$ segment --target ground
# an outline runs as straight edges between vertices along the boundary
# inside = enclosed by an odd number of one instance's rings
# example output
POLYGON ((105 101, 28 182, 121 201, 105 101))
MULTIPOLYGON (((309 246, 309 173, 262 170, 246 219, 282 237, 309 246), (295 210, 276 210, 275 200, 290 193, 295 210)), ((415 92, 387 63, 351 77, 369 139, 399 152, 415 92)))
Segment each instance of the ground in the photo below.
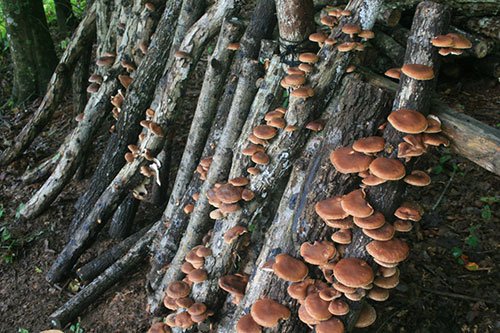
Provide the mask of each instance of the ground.
MULTIPOLYGON (((432 183, 429 187, 409 189, 408 196, 422 204, 426 211, 425 217, 407 237, 412 249, 410 258, 401 265, 401 283, 391 294, 389 301, 376 305, 379 318, 369 332, 498 332, 500 327, 498 282, 500 278, 497 266, 500 254, 498 250, 500 178, 447 150, 434 150, 416 163, 420 168, 431 171, 432 183)), ((16 211, 42 183, 23 185, 20 178, 28 167, 33 168, 55 151, 64 136, 74 125, 70 107, 66 106, 57 112, 54 123, 30 148, 22 158, 0 171, 0 202, 3 214, 0 218, 1 234, 0 293, 0 332, 18 332, 22 328, 34 333, 49 328, 48 316, 71 296, 68 285, 51 286, 43 278, 67 238, 67 227, 73 215, 75 201, 84 190, 91 172, 106 141, 110 118, 99 135, 85 180, 74 180, 46 213, 33 221, 21 222, 16 219, 16 211)), ((137 272, 103 295, 99 302, 80 315, 79 324, 87 332, 146 332, 150 320, 145 311, 145 274, 148 269, 146 262, 137 272)), ((491 79, 483 78, 471 70, 459 79, 443 78, 439 86, 439 93, 451 106, 493 126, 499 126, 500 84, 491 79)), ((0 144, 1 150, 29 118, 29 114, 18 110, 4 115, 0 123, 3 140, 0 144)), ((88 260, 113 244, 103 234, 98 245, 83 258, 88 260)), ((197 87, 190 87, 185 115, 187 119, 193 108, 197 87)), ((36 107, 36 100, 27 112, 36 107)), ((174 154, 178 158, 180 150, 174 154)))

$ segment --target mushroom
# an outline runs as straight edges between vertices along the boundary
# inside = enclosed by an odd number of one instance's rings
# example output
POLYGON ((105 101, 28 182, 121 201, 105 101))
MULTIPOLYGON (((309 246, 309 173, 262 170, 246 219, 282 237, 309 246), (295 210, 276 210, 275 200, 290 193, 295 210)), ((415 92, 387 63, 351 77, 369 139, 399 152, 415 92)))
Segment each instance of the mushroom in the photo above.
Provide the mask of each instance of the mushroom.
POLYGON ((330 242, 326 241, 316 241, 312 244, 306 242, 301 245, 300 249, 300 253, 306 262, 315 265, 322 265, 326 264, 329 260, 333 258, 337 252, 334 245, 330 242))
POLYGON ((262 165, 266 165, 269 164, 270 160, 269 156, 265 153, 260 151, 255 153, 254 153, 251 158, 251 159, 254 163, 262 165))
POLYGON ((379 228, 383 226, 386 220, 383 214, 379 212, 374 212, 373 214, 367 217, 361 218, 363 217, 354 217, 353 220, 354 224, 360 228, 365 229, 371 230, 379 228))
POLYGON ((423 212, 422 208, 417 204, 415 203, 407 202, 403 202, 399 208, 395 211, 394 215, 400 219, 406 220, 419 221, 421 220, 423 212))
POLYGON ((373 161, 372 157, 365 155, 361 153, 357 152, 350 147, 341 147, 333 151, 330 155, 330 160, 331 162, 338 172, 345 174, 350 173, 356 173, 368 170, 371 162, 373 161))
POLYGON ((373 324, 375 321, 377 317, 375 309, 370 305, 367 303, 363 303, 362 307, 356 322, 354 326, 357 328, 364 328, 369 326, 373 324))
POLYGON ((113 56, 103 56, 99 58, 98 58, 96 62, 96 65, 99 67, 108 67, 113 65, 115 60, 115 57, 113 56))
POLYGON ((406 259, 409 254, 409 247, 407 243, 402 240, 395 238, 388 241, 377 241, 375 240, 366 245, 366 249, 369 254, 375 259, 382 262, 390 264, 396 264, 406 259))
POLYGON ((299 61, 304 63, 313 64, 318 62, 319 58, 317 54, 309 52, 305 53, 303 53, 299 55, 299 61))
POLYGON ((223 239, 224 237, 224 242, 228 244, 232 244, 239 236, 248 232, 247 228, 243 226, 238 225, 231 228, 227 231, 224 234, 223 239))
POLYGON ((337 196, 331 198, 325 199, 316 203, 315 208, 316 213, 324 220, 337 220, 344 219, 350 215, 342 209, 341 203, 342 197, 337 196))
POLYGON ((85 90, 89 93, 94 93, 98 92, 98 91, 100 88, 100 84, 96 83, 91 83, 87 88, 87 90, 85 90))
POLYGON ((354 38, 354 34, 355 35, 361 32, 361 29, 359 25, 357 24, 350 23, 346 23, 342 28, 342 32, 349 35, 352 38, 354 38))
POLYGON ((386 301, 389 297, 389 291, 386 289, 385 289, 378 287, 373 287, 368 293, 367 297, 375 301, 382 302, 382 301, 386 301))
POLYGON ((245 186, 249 184, 249 182, 248 178, 244 177, 236 177, 229 180, 229 183, 234 186, 239 187, 245 186))
POLYGON ((401 69, 399 68, 390 68, 383 74, 386 76, 390 78, 396 79, 399 80, 401 75, 401 69))
POLYGON ((360 288, 368 284, 372 283, 374 279, 374 275, 373 271, 366 261, 356 258, 342 258, 335 266, 333 272, 336 280, 345 286, 353 288, 360 288))
POLYGON ((93 74, 89 77, 88 82, 93 83, 102 84, 103 81, 103 77, 101 75, 97 74, 93 74))
POLYGON ((310 41, 318 43, 321 48, 324 42, 328 37, 326 34, 320 31, 321 32, 311 33, 313 34, 309 35, 309 39, 310 41))
POLYGON ((240 49, 240 43, 238 42, 232 42, 234 43, 229 43, 227 47, 227 49, 232 51, 236 51, 240 49))
POLYGON ((397 130, 405 133, 416 134, 424 132, 428 126, 428 122, 426 117, 421 113, 417 111, 408 109, 399 109, 392 112, 387 118, 389 123, 397 130))
POLYGON ((324 122, 320 120, 315 120, 310 122, 306 125, 306 129, 308 129, 312 131, 317 132, 321 131, 324 127, 324 122))
POLYGON ((247 172, 252 175, 256 175, 260 173, 260 170, 258 168, 254 167, 249 167, 248 169, 247 167, 247 172))
POLYGON ((343 300, 337 299, 336 300, 332 300, 329 305, 328 309, 333 315, 340 316, 346 315, 349 311, 349 305, 345 302, 343 300))
POLYGON ((434 78, 434 72, 432 68, 432 67, 426 65, 418 64, 404 64, 401 69, 401 72, 407 76, 413 79, 418 80, 430 80, 434 78))
POLYGON ((254 320, 257 324, 261 326, 270 328, 276 326, 281 319, 288 319, 290 316, 290 310, 285 306, 269 298, 268 298, 258 300, 252 305, 251 310, 251 315, 254 320))
POLYGON ((183 298, 188 296, 190 292, 190 288, 188 284, 184 282, 180 281, 175 281, 171 283, 170 283, 166 290, 166 295, 171 298, 176 299, 183 298))
POLYGON ((386 223, 385 224, 378 228, 374 229, 365 229, 367 228, 362 229, 363 233, 369 237, 375 240, 382 241, 387 241, 393 238, 393 237, 395 233, 395 229, 392 224, 386 223))
POLYGON ((257 125, 253 130, 253 134, 258 138, 264 140, 272 139, 275 136, 277 132, 276 128, 266 125, 257 125))
POLYGON ((274 263, 272 267, 273 272, 280 278, 286 281, 293 282, 298 282, 303 280, 307 277, 308 273, 308 269, 306 265, 301 261, 290 256, 290 255, 281 253, 277 255, 274 263))
POLYGON ((381 151, 384 150, 385 142, 384 138, 379 136, 369 136, 371 137, 367 137, 359 139, 354 142, 352 146, 352 149, 358 152, 366 154, 373 154, 381 151))
POLYGON ((430 184, 431 183, 431 179, 429 175, 425 172, 420 170, 413 170, 410 175, 408 175, 404 178, 404 182, 414 186, 426 186, 430 184))
POLYGON ((395 231, 402 232, 410 232, 413 228, 413 224, 408 220, 404 220, 398 219, 393 224, 395 231))
POLYGON ((369 169, 372 174, 382 179, 387 180, 391 180, 393 181, 402 179, 405 175, 405 168, 402 162, 396 159, 392 159, 383 157, 378 157, 370 164, 369 169))
POLYGON ((228 204, 232 204, 237 202, 242 199, 241 198, 242 189, 231 184, 227 183, 222 185, 215 190, 215 194, 219 200, 223 203, 228 204))
POLYGON ((394 269, 394 274, 393 274, 389 276, 380 276, 376 277, 374 281, 374 285, 380 288, 387 289, 391 289, 396 287, 399 283, 399 279, 400 273, 399 269, 395 268, 394 269))
POLYGON ((290 95, 297 98, 303 99, 305 100, 306 99, 314 96, 314 90, 310 87, 303 86, 303 87, 298 88, 293 90, 290 95))
POLYGON ((350 229, 341 229, 332 234, 331 238, 335 243, 342 244, 350 244, 352 240, 352 233, 350 229))
POLYGON ((236 327, 236 332, 239 333, 260 333, 262 332, 262 328, 255 321, 250 314, 246 314, 239 319, 237 324, 236 327))
POLYGON ((233 297, 233 302, 238 303, 244 295, 247 283, 248 283, 248 276, 243 274, 236 274, 234 275, 227 275, 219 278, 218 283, 219 287, 224 290, 230 293, 233 297))
POLYGON ((188 280, 194 283, 199 283, 204 281, 208 279, 207 272, 203 269, 195 269, 191 271, 187 274, 187 276, 188 280))
POLYGON ((126 90, 129 87, 133 80, 134 79, 127 75, 118 75, 118 79, 119 81, 126 90))
POLYGON ((305 299, 303 304, 307 312, 310 316, 316 320, 321 321, 328 320, 332 315, 328 310, 329 302, 324 300, 320 297, 318 292, 315 292, 308 295, 305 299))
POLYGON ((368 217, 373 214, 374 211, 370 204, 365 200, 365 193, 362 189, 358 189, 353 191, 342 197, 341 204, 343 210, 350 215, 354 217, 364 218, 368 217))
MULTIPOLYGON (((150 328, 148 329, 147 333, 170 333, 170 330, 167 324, 163 322, 158 322, 153 324, 152 324, 150 328)), ((47 332, 46 330, 45 332, 47 332)))
POLYGON ((337 50, 340 52, 348 52, 354 50, 356 47, 356 43, 352 42, 344 42, 344 43, 337 45, 337 50))

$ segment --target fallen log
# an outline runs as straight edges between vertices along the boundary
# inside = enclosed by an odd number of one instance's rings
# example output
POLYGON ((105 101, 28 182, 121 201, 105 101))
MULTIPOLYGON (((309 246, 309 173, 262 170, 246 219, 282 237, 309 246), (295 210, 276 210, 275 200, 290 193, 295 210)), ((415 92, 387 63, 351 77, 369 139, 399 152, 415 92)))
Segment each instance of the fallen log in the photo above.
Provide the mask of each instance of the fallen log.
POLYGON ((96 277, 127 253, 152 226, 147 226, 138 231, 110 248, 97 256, 97 257, 80 267, 76 270, 76 274, 80 281, 84 283, 89 283, 96 277))
POLYGON ((139 268, 146 257, 148 252, 148 246, 154 237, 159 227, 159 223, 157 223, 145 234, 144 234, 126 254, 110 266, 100 275, 96 278, 62 306, 50 315, 49 319, 53 327, 61 328, 79 316, 83 311, 100 297, 105 292, 119 281, 126 274, 134 270, 139 268))
MULTIPOLYGON (((492 15, 497 15, 500 11, 500 3, 495 0, 446 0, 441 2, 445 4, 451 8, 453 12, 467 17, 481 16, 492 15)), ((387 2, 387 6, 393 8, 397 8, 401 10, 406 10, 410 9, 416 5, 421 1, 419 0, 395 0, 387 2)))
POLYGON ((133 196, 132 194, 128 194, 127 196, 118 207, 114 213, 109 225, 108 234, 111 238, 117 239, 121 239, 127 237, 129 233, 132 228, 136 213, 140 205, 140 201, 133 196))
POLYGON ((469 19, 466 23, 466 27, 471 30, 497 40, 500 40, 500 17, 496 16, 489 17, 477 17, 469 19))

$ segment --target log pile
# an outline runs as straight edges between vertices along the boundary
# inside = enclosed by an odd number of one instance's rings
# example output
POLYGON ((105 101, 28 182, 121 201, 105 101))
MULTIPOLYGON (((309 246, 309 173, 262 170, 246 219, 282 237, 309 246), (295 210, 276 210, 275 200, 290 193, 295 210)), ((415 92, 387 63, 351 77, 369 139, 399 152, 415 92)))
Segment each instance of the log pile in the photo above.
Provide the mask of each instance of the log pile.
POLYGON ((260 332, 263 326, 274 332, 301 332, 314 325, 317 332, 340 332, 371 325, 377 316, 369 302, 385 300, 400 278, 398 264, 406 259, 410 250, 402 238, 423 215, 418 204, 403 202, 406 185, 424 186, 431 180, 425 172, 413 169, 413 159, 435 146, 450 145, 455 152, 500 175, 500 132, 456 111, 433 97, 441 60, 460 56, 490 63, 497 49, 495 26, 476 18, 451 21, 459 27, 449 26, 451 10, 465 17, 499 10, 497 2, 451 1, 446 5, 425 1, 416 7, 411 27, 398 25, 402 12, 417 5, 416 1, 351 0, 347 5, 326 5, 310 0, 257 0, 248 20, 241 19, 242 2, 233 0, 203 1, 191 0, 131 1, 122 7, 103 0, 96 0, 82 20, 52 79, 44 101, 12 147, 2 152, 1 165, 8 164, 21 154, 51 118, 64 93, 73 67, 95 38, 97 42, 96 71, 88 78, 90 98, 76 118, 78 123, 55 155, 23 177, 26 183, 49 177, 19 213, 26 219, 33 219, 45 212, 78 171, 84 170, 94 136, 110 114, 116 119, 103 155, 85 193, 78 200, 67 243, 46 275, 49 283, 58 283, 75 274, 86 286, 51 316, 52 325, 63 327, 125 275, 139 267, 148 256, 152 260, 147 283, 149 312, 163 319, 152 326, 151 332, 170 332, 170 327, 195 331, 260 332), (208 61, 187 141, 172 187, 168 185, 173 133, 183 112, 180 106, 193 71, 205 55, 208 61), (80 258, 109 223, 109 236, 122 241, 86 264, 79 263, 80 258), (144 201, 152 201, 163 210, 162 217, 135 233, 134 217, 144 201), (399 84, 377 74, 384 72, 399 84), (277 23, 279 36, 272 35, 277 23), (214 49, 206 56, 209 43, 214 49))

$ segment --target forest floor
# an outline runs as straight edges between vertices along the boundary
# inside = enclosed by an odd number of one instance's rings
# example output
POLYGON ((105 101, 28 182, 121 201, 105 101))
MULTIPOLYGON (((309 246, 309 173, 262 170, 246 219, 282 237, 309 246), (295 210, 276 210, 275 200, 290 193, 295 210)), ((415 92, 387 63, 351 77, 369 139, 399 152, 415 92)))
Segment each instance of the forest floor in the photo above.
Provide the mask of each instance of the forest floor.
MULTIPOLYGON (((420 169, 431 171, 432 183, 429 187, 410 189, 408 195, 422 204, 426 211, 424 218, 407 237, 412 249, 410 258, 401 265, 401 283, 391 294, 390 300, 376 305, 379 318, 367 332, 500 332, 499 270, 500 254, 498 250, 500 230, 500 178, 468 161, 443 149, 433 151, 417 162, 420 169)), ((83 193, 108 136, 107 130, 113 122, 110 117, 95 143, 84 181, 73 180, 47 212, 33 221, 21 222, 16 218, 16 211, 43 182, 24 186, 19 179, 27 168, 36 166, 55 151, 66 134, 75 125, 69 101, 68 106, 59 110, 55 116, 56 121, 31 146, 24 156, 0 172, 0 266, 0 332, 38 332, 49 327, 47 317, 70 297, 75 284, 68 281, 65 285, 53 286, 46 282, 44 276, 68 237, 67 229, 74 212, 73 206, 79 195, 83 193)), ((136 273, 131 275, 101 297, 100 301, 81 314, 78 324, 87 332, 146 332, 150 319, 146 313, 145 275, 149 266, 145 263, 136 273)), ((444 79, 439 86, 439 95, 452 106, 492 126, 500 127, 500 83, 478 76, 472 72, 458 80, 444 79)), ((29 118, 29 112, 18 111, 0 116, 1 150, 29 118)), ((87 261, 113 244, 103 233, 99 242, 81 259, 87 261)), ((190 87, 185 103, 185 125, 194 108, 198 87, 190 87)), ((157 212, 147 207, 137 223, 137 227, 158 218, 157 212)), ((178 161, 188 128, 179 130, 174 159, 178 161)))

